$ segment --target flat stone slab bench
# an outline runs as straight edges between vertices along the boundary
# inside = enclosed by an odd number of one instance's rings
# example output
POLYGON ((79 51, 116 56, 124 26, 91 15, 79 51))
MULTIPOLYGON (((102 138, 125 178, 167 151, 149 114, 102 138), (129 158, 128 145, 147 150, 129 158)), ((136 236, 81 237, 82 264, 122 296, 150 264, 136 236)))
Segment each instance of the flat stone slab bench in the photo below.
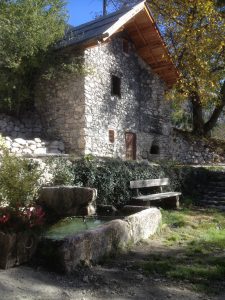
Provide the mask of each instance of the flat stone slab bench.
POLYGON ((121 249, 125 250, 127 246, 136 243, 141 240, 148 238, 156 232, 160 225, 161 221, 161 212, 156 208, 150 208, 129 216, 124 219, 117 219, 106 223, 97 227, 97 228, 70 235, 62 239, 44 239, 41 244, 39 251, 42 255, 42 259, 57 271, 65 273, 70 273, 74 271, 78 265, 91 264, 92 262, 96 263, 104 257, 120 250, 121 249))
POLYGON ((180 192, 163 192, 162 188, 169 185, 169 179, 167 178, 160 178, 162 179, 141 180, 131 181, 130 184, 130 188, 134 190, 136 194, 136 195, 132 197, 132 204, 141 205, 145 204, 149 206, 151 206, 153 201, 155 206, 159 206, 161 207, 165 206, 167 208, 178 208, 179 206, 179 198, 181 194, 180 192), (158 188, 160 189, 160 193, 149 194, 149 191, 147 194, 143 194, 142 195, 141 190, 148 188, 158 188))

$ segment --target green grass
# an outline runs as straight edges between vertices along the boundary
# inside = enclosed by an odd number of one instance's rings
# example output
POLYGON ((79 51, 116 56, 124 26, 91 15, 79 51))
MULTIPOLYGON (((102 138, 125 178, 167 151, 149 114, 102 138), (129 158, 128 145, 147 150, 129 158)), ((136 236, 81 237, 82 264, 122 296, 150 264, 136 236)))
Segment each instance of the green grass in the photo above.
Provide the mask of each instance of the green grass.
POLYGON ((141 267, 148 273, 153 274, 157 274, 172 279, 184 281, 188 281, 194 284, 197 289, 201 288, 207 291, 210 289, 218 292, 218 288, 225 277, 225 214, 214 210, 207 210, 192 208, 176 211, 162 211, 163 221, 161 232, 157 237, 165 247, 166 251, 163 251, 156 255, 153 254, 149 256, 147 261, 141 263, 141 267))

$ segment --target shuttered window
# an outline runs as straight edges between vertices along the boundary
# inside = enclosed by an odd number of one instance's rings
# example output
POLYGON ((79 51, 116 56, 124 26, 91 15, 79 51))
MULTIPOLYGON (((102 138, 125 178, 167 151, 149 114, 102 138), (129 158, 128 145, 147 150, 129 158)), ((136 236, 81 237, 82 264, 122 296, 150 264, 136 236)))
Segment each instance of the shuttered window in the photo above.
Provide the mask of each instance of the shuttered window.
POLYGON ((115 141, 115 131, 111 129, 109 131, 109 141, 110 143, 114 143, 115 141))

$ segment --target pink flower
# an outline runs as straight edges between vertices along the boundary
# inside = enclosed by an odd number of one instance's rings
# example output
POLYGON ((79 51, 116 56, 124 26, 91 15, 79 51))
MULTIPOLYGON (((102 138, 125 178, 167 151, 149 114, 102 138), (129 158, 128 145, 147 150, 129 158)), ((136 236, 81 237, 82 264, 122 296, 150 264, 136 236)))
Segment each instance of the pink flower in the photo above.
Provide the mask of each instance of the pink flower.
POLYGON ((5 214, 1 216, 0 219, 0 223, 4 224, 7 223, 10 217, 10 215, 9 214, 5 214))

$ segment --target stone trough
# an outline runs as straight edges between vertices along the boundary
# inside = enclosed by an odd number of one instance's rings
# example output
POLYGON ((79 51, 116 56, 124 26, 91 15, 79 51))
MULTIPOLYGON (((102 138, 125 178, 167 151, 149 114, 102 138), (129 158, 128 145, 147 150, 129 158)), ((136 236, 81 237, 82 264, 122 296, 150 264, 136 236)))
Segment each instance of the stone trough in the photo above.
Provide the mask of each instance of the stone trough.
POLYGON ((100 261, 103 257, 125 249, 129 246, 138 242, 138 241, 146 239, 155 234, 161 223, 161 212, 156 208, 149 208, 142 211, 124 218, 125 219, 116 219, 105 223, 93 229, 85 230, 78 233, 75 232, 62 238, 44 238, 39 248, 39 254, 46 264, 58 271, 65 273, 72 273, 78 265, 86 265, 100 261))
POLYGON ((37 256, 43 260, 44 264, 54 268, 58 272, 70 273, 74 271, 78 265, 86 265, 97 262, 106 256, 116 252, 149 237, 157 231, 161 221, 161 212, 156 208, 152 208, 129 206, 125 206, 121 211, 117 211, 115 207, 102 205, 98 207, 98 215, 96 215, 96 205, 97 189, 85 188, 70 186, 57 186, 55 187, 46 187, 42 189, 38 202, 46 209, 48 216, 54 215, 54 225, 52 225, 44 232, 39 244, 38 239, 31 234, 24 232, 16 234, 5 234, 0 232, 0 267, 7 268, 18 264, 27 262, 35 252, 37 246, 37 256), (122 216, 129 214, 126 218, 122 216))

